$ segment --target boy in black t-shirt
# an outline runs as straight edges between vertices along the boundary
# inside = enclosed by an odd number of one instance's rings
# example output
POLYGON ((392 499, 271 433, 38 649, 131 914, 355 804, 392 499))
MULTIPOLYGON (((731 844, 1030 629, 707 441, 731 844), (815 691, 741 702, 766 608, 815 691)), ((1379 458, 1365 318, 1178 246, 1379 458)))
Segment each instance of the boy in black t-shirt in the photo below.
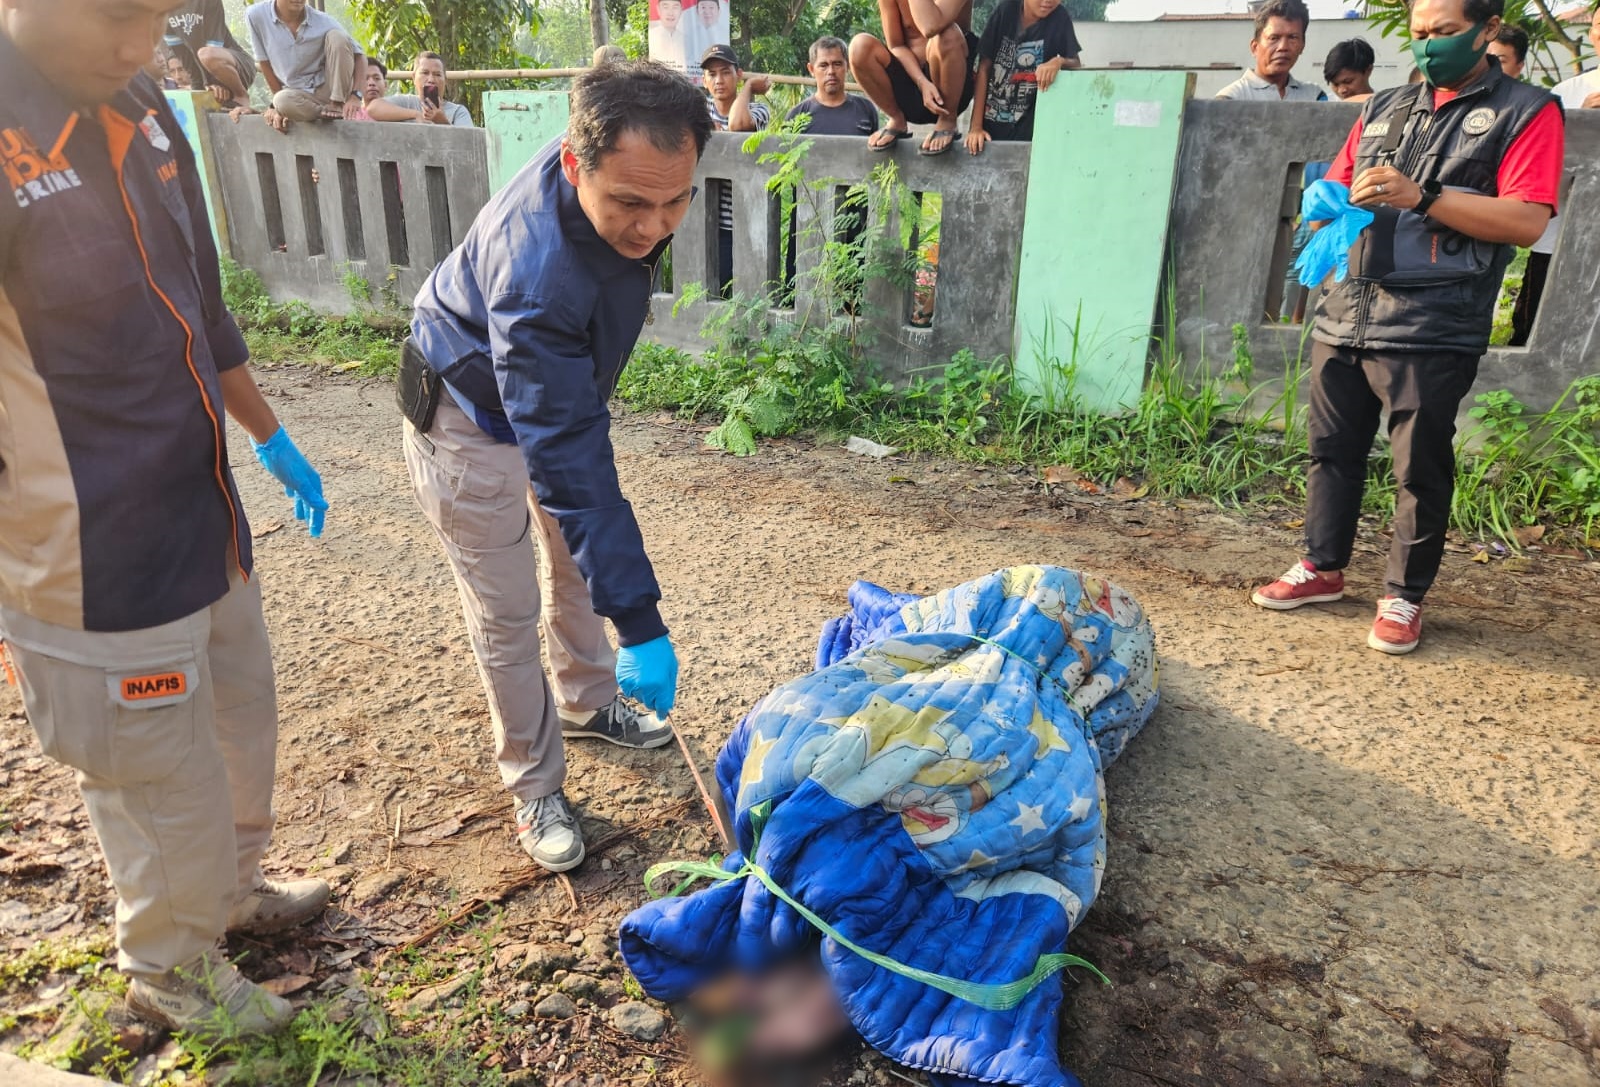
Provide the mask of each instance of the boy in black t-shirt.
POLYGON ((970 153, 977 156, 991 139, 1030 141, 1033 133, 1034 109, 1038 91, 1048 88, 1062 68, 1080 68, 1080 49, 1070 14, 1060 6, 1060 0, 1003 0, 991 14, 979 43, 980 61, 970 129, 965 142, 970 153))

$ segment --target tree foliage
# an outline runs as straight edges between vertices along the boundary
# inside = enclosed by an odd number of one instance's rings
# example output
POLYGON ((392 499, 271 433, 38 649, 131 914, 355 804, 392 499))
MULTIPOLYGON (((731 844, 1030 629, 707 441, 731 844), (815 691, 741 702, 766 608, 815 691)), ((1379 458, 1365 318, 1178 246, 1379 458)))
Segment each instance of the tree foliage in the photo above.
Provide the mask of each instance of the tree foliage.
MULTIPOLYGON (((1522 28, 1529 36, 1529 64, 1543 69, 1551 82, 1579 72, 1590 57, 1585 35, 1588 21, 1581 23, 1564 22, 1555 16, 1556 0, 1533 0, 1520 4, 1513 2, 1507 4, 1503 16, 1505 23, 1522 28)), ((1366 12, 1372 23, 1380 27, 1384 37, 1396 36, 1407 42, 1410 38, 1409 27, 1410 8, 1407 0, 1368 0, 1366 12)))
POLYGON ((347 0, 350 11, 372 53, 392 65, 405 65, 419 52, 429 50, 441 53, 449 67, 459 69, 533 66, 514 47, 519 30, 538 27, 538 13, 530 0, 347 0))

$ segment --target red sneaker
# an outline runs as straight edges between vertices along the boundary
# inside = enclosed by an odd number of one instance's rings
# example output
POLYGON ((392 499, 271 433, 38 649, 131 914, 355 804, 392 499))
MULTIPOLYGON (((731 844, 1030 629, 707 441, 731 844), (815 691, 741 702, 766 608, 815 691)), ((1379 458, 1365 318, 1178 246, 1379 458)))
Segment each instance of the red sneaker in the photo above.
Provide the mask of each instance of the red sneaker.
POLYGON ((1344 587, 1343 571, 1319 571, 1307 560, 1302 560, 1273 582, 1257 589, 1251 595, 1252 602, 1261 607, 1274 610, 1291 610, 1307 604, 1333 602, 1342 599, 1344 587))
POLYGON ((1376 619, 1368 638, 1368 647, 1387 654, 1400 655, 1409 653, 1416 649, 1420 641, 1421 629, 1420 605, 1397 597, 1384 597, 1379 600, 1376 619))

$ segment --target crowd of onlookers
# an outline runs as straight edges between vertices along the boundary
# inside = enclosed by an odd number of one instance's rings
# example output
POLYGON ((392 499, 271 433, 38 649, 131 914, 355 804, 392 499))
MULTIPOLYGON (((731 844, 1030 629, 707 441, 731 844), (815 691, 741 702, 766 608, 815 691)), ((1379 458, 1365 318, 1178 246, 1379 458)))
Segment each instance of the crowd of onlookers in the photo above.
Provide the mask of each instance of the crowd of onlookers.
MULTIPOLYGON (((901 141, 914 139, 911 125, 929 126, 917 148, 924 155, 942 155, 958 141, 974 156, 992 141, 1031 141, 1035 102, 1063 69, 1080 67, 1080 47, 1070 15, 1058 0, 1001 0, 978 35, 973 29, 971 0, 890 0, 882 4, 881 35, 859 34, 850 42, 824 35, 810 46, 807 68, 815 90, 786 114, 814 135, 864 138, 873 152, 891 152, 901 141), (966 134, 957 131, 957 119, 971 107, 966 134), (845 91, 852 76, 865 96, 845 91)), ((260 114, 280 132, 293 123, 329 119, 473 126, 468 108, 446 98, 447 64, 437 52, 422 52, 412 64, 412 93, 390 93, 389 70, 334 19, 301 0, 261 0, 245 10, 248 49, 229 32, 221 0, 192 0, 168 18, 167 33, 154 67, 168 87, 206 89, 236 118, 256 112, 248 93, 259 75, 271 97, 260 114)), ((1215 95, 1222 99, 1261 101, 1329 101, 1327 89, 1292 74, 1307 45, 1310 16, 1303 0, 1271 0, 1255 9, 1250 49, 1254 66, 1215 95)), ((745 73, 731 45, 714 42, 699 57, 710 119, 720 131, 753 132, 772 123, 769 76, 745 73)), ((1337 42, 1326 55, 1321 74, 1337 100, 1359 103, 1371 97, 1375 54, 1371 44, 1358 38, 1337 42)), ((1526 344, 1553 250, 1554 223, 1532 251, 1513 319, 1512 345, 1526 344)), ((1516 79, 1524 75, 1530 41, 1524 30, 1506 25, 1490 48, 1503 72, 1516 79)), ((1567 109, 1600 108, 1600 71, 1590 71, 1553 88, 1567 109)), ((726 185, 719 193, 721 268, 731 269, 732 197, 726 185)), ((1284 316, 1296 316, 1305 294, 1292 281, 1285 292, 1284 316)), ((626 59, 614 45, 595 50, 595 65, 626 59)), ((1303 180, 1308 185, 1326 171, 1327 163, 1311 163, 1303 180)), ((1600 53, 1599 13, 1589 35, 1600 53)), ((1294 249, 1310 236, 1302 224, 1294 249)))
POLYGON ((290 123, 332 119, 390 122, 405 121, 472 127, 473 121, 467 107, 446 98, 447 70, 442 55, 428 50, 419 54, 412 63, 413 93, 390 93, 389 68, 370 55, 338 21, 302 0, 260 0, 244 11, 249 47, 240 44, 229 29, 221 0, 191 0, 167 17, 166 31, 153 63, 155 75, 170 89, 208 89, 220 107, 230 109, 235 119, 257 112, 250 99, 250 89, 259 76, 271 97, 260 113, 273 128, 286 132, 290 123))

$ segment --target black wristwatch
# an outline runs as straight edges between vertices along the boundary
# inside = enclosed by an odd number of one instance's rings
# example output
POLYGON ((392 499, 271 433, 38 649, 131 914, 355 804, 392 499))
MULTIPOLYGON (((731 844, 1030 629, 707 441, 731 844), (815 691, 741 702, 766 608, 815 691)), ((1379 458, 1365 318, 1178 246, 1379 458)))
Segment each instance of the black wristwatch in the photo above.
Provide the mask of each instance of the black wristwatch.
POLYGON ((1422 196, 1412 210, 1420 216, 1426 216, 1433 203, 1439 198, 1443 191, 1441 183, 1435 179, 1429 179, 1420 185, 1422 196))

